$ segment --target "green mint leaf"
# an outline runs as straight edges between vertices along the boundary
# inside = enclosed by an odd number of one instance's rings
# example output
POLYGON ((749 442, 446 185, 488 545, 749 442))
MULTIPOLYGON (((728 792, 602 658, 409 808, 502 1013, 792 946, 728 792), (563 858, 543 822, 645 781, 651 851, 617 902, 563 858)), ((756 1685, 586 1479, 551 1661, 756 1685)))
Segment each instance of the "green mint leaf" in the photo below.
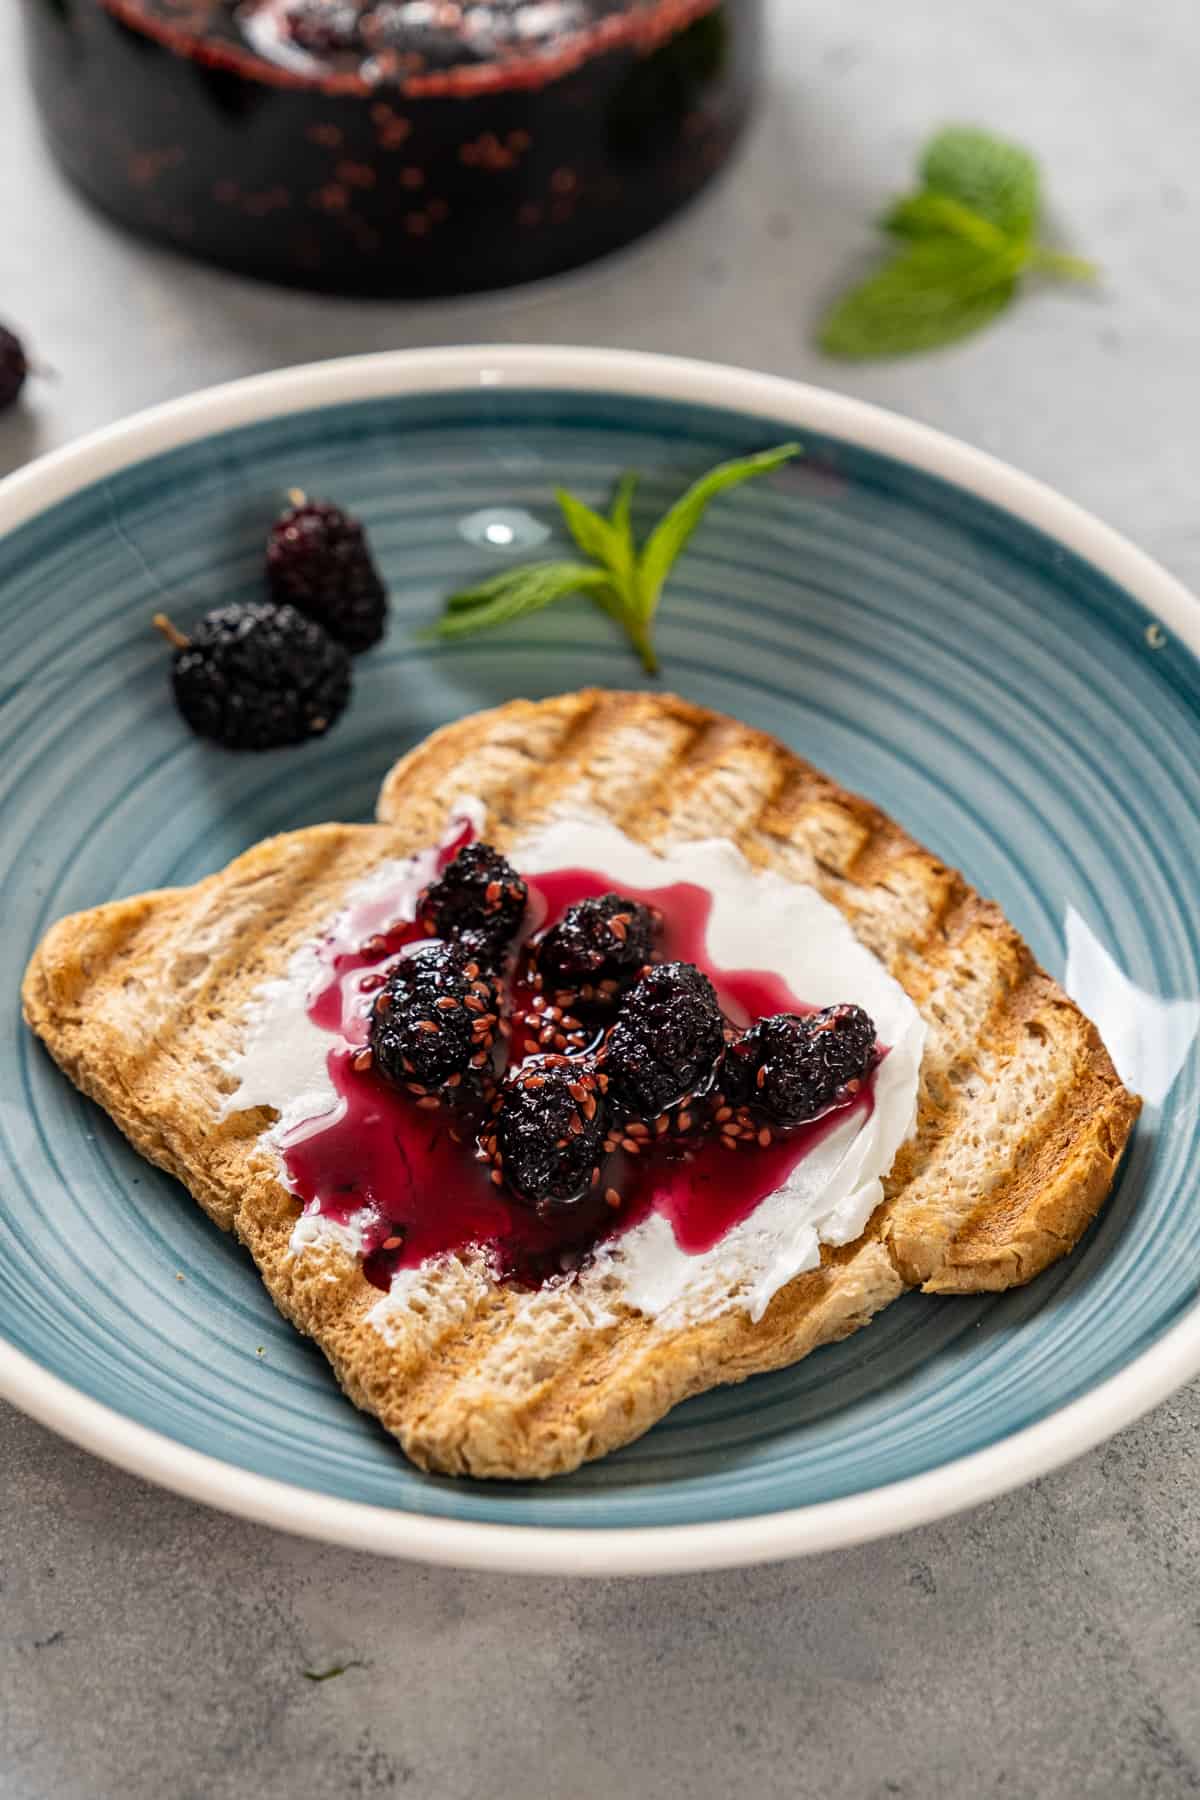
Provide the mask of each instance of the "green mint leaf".
POLYGON ((549 566, 542 564, 510 565, 495 575, 474 586, 454 592, 444 601, 446 612, 462 612, 484 606, 508 592, 516 579, 523 579, 530 571, 549 566))
POLYGON ((1039 208, 1039 174, 1036 161, 1025 149, 979 128, 957 125, 940 130, 924 151, 919 171, 924 186, 958 201, 1014 238, 1029 238, 1036 227, 1039 208))
POLYGON ((508 568, 447 598, 441 619, 418 635, 427 640, 460 638, 504 624, 534 612, 571 593, 585 593, 625 631, 648 673, 659 670, 650 624, 663 583, 712 499, 724 490, 771 471, 802 452, 799 444, 789 443, 767 452, 721 464, 695 483, 655 526, 639 558, 633 534, 632 503, 638 477, 627 471, 618 482, 607 519, 564 489, 556 497, 572 537, 592 562, 549 561, 508 568))
POLYGON ((637 475, 627 472, 618 483, 609 518, 605 518, 564 489, 556 490, 556 498, 568 527, 579 548, 609 571, 618 590, 631 609, 636 609, 636 549, 633 541, 630 508, 637 475))
POLYGON ((923 190, 895 201, 880 220, 881 228, 896 236, 909 239, 922 239, 951 236, 976 244, 979 248, 1001 250, 1009 245, 1009 237, 1000 227, 951 196, 931 190, 923 190))
POLYGON ((1031 261, 1034 268, 1062 279, 1093 283, 1100 279, 1101 271, 1098 265, 1086 259, 1039 245, 1033 248, 1031 261))
POLYGON ((1015 296, 1016 277, 1026 258, 1025 250, 989 251, 955 239, 939 238, 916 242, 832 307, 819 328, 819 344, 830 354, 853 359, 895 355, 941 347, 971 334, 1001 312, 1015 296))
POLYGON ((637 551, 632 528, 632 501, 638 478, 636 472, 626 471, 618 483, 610 510, 609 522, 615 538, 614 554, 610 564, 631 610, 640 611, 638 596, 637 551))
POLYGON ((577 592, 598 593, 612 588, 608 572, 579 563, 545 562, 514 568, 474 589, 464 590, 448 599, 443 617, 422 635, 425 639, 461 637, 498 626, 541 609, 559 599, 577 592))
POLYGON ((632 549, 633 543, 631 515, 632 502, 638 479, 636 471, 627 471, 622 475, 616 489, 610 513, 610 524, 619 535, 632 549))
POLYGON ((621 543, 619 534, 607 519, 566 490, 556 489, 555 497, 571 534, 582 553, 611 569, 621 558, 621 543))
POLYGON ((919 165, 923 188, 894 201, 879 221, 881 228, 907 247, 833 307, 818 328, 818 344, 830 354, 857 358, 903 354, 947 345, 987 324, 1013 300, 1018 279, 1030 269, 1075 281, 1095 281, 1099 272, 1091 262, 1036 242, 1040 176, 1034 158, 1021 147, 972 126, 950 126, 939 132, 927 146, 919 165))
POLYGON ((710 502, 723 492, 754 478, 771 472, 802 453, 799 443, 789 442, 768 451, 720 464, 696 481, 662 518, 647 539, 638 562, 639 616, 647 623, 652 616, 663 585, 675 562, 699 524, 710 502))

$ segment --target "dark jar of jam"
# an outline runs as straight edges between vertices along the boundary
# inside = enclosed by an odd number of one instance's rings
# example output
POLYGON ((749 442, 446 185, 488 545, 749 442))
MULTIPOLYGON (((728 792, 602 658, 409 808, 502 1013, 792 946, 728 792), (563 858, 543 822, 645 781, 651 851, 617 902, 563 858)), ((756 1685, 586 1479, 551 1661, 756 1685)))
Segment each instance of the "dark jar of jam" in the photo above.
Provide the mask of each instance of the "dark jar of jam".
POLYGON ((749 112, 761 50, 761 0, 203 0, 23 0, 32 77, 50 144, 63 167, 94 201, 126 224, 189 252, 260 277, 335 291, 400 295, 449 294, 543 278, 624 244, 666 217, 701 188, 726 159, 749 112))

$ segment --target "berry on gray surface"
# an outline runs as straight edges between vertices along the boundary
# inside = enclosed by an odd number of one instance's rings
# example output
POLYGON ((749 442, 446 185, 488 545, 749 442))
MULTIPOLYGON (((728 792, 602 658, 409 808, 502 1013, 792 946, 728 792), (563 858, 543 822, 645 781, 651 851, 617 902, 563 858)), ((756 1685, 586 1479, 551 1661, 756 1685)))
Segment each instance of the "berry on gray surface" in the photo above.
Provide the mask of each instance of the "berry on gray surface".
POLYGON ((16 403, 22 391, 28 374, 28 364, 24 348, 20 340, 12 331, 0 326, 0 412, 16 403))
POLYGON ((465 946, 485 960, 499 956, 520 927, 528 897, 527 885, 508 861, 488 844, 477 841, 465 845, 420 898, 416 915, 427 932, 442 938, 463 940, 465 946))
POLYGON ((738 1047, 742 1064, 755 1070, 747 1089, 749 1100, 779 1125, 790 1126, 813 1120, 857 1094, 877 1060, 875 1025, 863 1008, 840 1004, 808 1015, 778 1014, 757 1021, 738 1047))
POLYGON ((620 989, 633 981, 652 958, 659 921, 647 906, 612 892, 573 904, 539 942, 536 952, 536 966, 543 992, 554 999, 561 995, 567 1003, 581 997, 585 1002, 614 1002, 620 989))
POLYGON ((603 1052, 603 1067, 610 1080, 610 1096, 617 1108, 627 1115, 649 1120, 690 1095, 704 1092, 710 1086, 725 1051, 724 1023, 713 986, 701 970, 691 963, 675 962, 651 967, 625 996, 603 1052))
POLYGON ((177 707, 192 730, 231 749, 266 749, 299 743, 328 731, 343 711, 352 688, 348 653, 317 624, 289 606, 262 602, 221 607, 206 614, 186 638, 160 614, 154 621, 175 647, 172 680, 177 707))
POLYGON ((282 515, 269 534, 267 549, 267 577, 272 596, 313 618, 354 654, 376 644, 383 634, 387 615, 387 593, 374 563, 362 524, 335 505, 297 497, 299 502, 282 515))
POLYGON ((509 1073, 502 1086, 498 1111, 482 1143, 494 1166, 513 1193, 544 1216, 562 1213, 587 1201, 598 1186, 605 1133, 606 1106, 601 1076, 592 1058, 531 1057, 509 1073))
POLYGON ((503 1001, 498 982, 466 953, 452 945, 427 945, 400 960, 374 1001, 369 1040, 373 1066, 385 1079, 421 1098, 436 1096, 457 1104, 488 1094, 493 1083, 493 1056, 503 1001))

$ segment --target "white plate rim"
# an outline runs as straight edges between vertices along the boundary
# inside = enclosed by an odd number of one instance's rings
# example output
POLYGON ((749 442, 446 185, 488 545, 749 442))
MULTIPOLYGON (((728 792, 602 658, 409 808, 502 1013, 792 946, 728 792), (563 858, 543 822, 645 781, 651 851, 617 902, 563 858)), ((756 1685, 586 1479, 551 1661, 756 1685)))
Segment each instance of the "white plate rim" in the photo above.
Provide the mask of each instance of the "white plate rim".
MULTIPOLYGON (((994 1498, 1070 1461, 1131 1423, 1200 1372, 1200 1308, 1198 1303, 1120 1372, 1049 1416, 994 1445, 904 1481, 802 1508, 698 1525, 575 1528, 462 1521, 348 1501, 251 1473, 183 1445, 84 1395, 10 1345, 0 1342, 0 1395, 52 1430, 106 1460, 182 1495, 299 1536, 429 1563, 513 1573, 603 1576, 663 1574, 756 1564, 860 1543, 925 1524, 994 1498)), ((742 368, 645 353, 570 347, 478 345, 378 353, 303 365, 223 384, 146 410, 43 457, 0 482, 0 533, 12 530, 68 496, 130 465, 214 433, 280 416, 369 398, 499 387, 585 390, 647 396, 771 416, 798 429, 828 433, 942 478, 1038 527, 1132 593, 1162 627, 1200 655, 1200 605, 1182 584, 1111 528, 1040 482, 938 431, 844 394, 742 368)))

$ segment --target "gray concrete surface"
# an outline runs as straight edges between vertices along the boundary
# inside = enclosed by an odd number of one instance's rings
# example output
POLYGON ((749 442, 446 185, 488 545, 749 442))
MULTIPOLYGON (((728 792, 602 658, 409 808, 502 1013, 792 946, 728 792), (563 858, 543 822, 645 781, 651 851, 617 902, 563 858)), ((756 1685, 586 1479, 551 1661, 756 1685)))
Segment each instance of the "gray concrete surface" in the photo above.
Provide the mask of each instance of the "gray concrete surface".
MULTIPOLYGON (((1012 1800, 1200 1792, 1200 1508, 1195 1485, 1200 1397, 1194 1388, 1071 1469, 966 1517, 867 1548, 779 1568, 651 1583, 556 1584, 414 1569, 292 1541, 146 1488, 0 1408, 0 1794, 7 1800, 276 1800, 393 1793, 458 1796, 813 1796, 828 1800, 977 1795, 1012 1800), (318 1686, 303 1675, 340 1662, 347 1672, 318 1686)), ((102 224, 44 167, 25 95, 11 6, 0 17, 0 314, 24 329, 59 378, 34 388, 27 411, 0 423, 0 471, 135 408, 219 379, 332 353, 456 340, 592 342, 708 355, 834 384, 956 432, 1046 479, 1122 528, 1194 586, 1200 586, 1200 256, 1195 99, 1200 23, 1186 0, 981 0, 776 2, 769 103, 738 167, 709 200, 637 252, 553 287, 435 309, 330 302, 261 289, 146 250, 102 224), (1063 238, 1106 266, 1101 293, 1042 290, 983 338, 938 356, 853 370, 822 362, 808 341, 813 315, 865 251, 878 198, 905 178, 919 137, 948 116, 1019 132, 1043 154, 1063 238)))

